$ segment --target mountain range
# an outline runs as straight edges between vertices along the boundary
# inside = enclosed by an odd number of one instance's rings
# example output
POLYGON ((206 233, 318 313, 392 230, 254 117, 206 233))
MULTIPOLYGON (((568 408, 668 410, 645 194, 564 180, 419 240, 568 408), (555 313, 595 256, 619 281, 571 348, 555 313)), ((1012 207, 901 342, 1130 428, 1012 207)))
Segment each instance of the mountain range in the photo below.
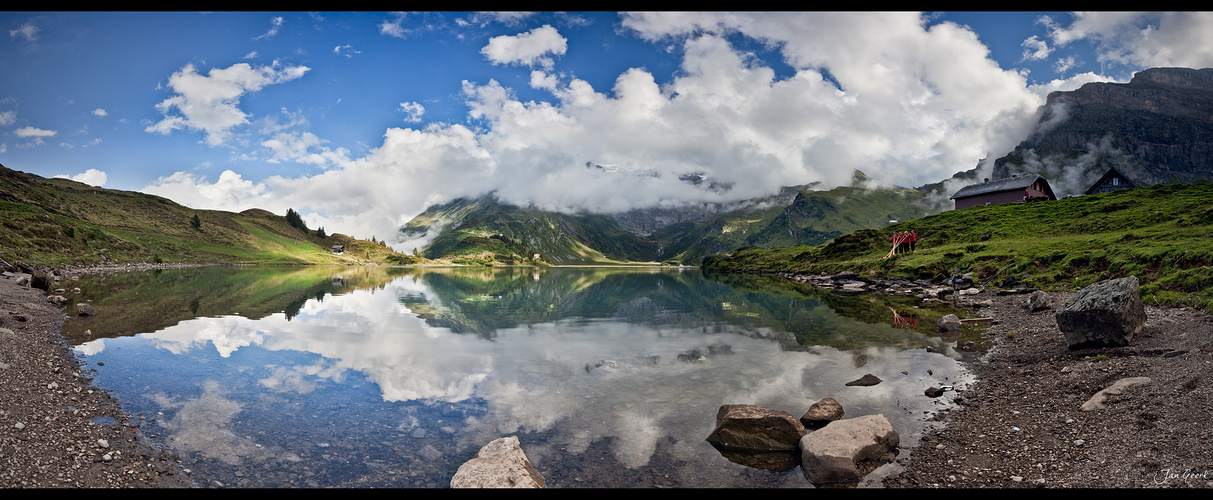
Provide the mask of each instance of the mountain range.
POLYGON ((1036 173, 1047 177, 1058 196, 1081 195, 1112 167, 1142 186, 1163 183, 1188 183, 1213 179, 1213 69, 1153 68, 1137 73, 1129 83, 1089 83, 1076 90, 1052 92, 1038 113, 1040 117, 1033 133, 1010 153, 994 160, 992 168, 979 166, 952 176, 961 182, 939 182, 915 188, 868 188, 865 175, 857 171, 851 185, 825 190, 819 185, 789 186, 772 195, 728 204, 693 204, 678 208, 639 209, 615 214, 566 214, 498 203, 493 194, 432 206, 400 229, 405 238, 430 242, 423 250, 424 257, 467 263, 517 263, 522 251, 551 265, 649 261, 697 264, 705 257, 747 246, 774 247, 823 244, 841 235, 938 213, 953 208, 947 198, 964 183, 1036 173), (521 246, 513 252, 505 247, 507 241, 521 246))

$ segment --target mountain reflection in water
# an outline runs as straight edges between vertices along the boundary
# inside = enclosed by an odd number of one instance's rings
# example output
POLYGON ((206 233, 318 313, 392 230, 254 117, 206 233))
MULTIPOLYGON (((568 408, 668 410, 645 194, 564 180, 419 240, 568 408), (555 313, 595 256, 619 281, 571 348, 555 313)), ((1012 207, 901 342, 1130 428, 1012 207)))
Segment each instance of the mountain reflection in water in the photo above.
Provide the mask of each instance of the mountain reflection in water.
POLYGON ((144 417, 143 433, 174 448, 201 484, 231 486, 446 487, 456 468, 492 439, 515 434, 550 487, 810 487, 798 469, 782 472, 752 469, 729 462, 706 442, 720 404, 756 404, 798 415, 819 399, 832 396, 845 406, 847 418, 883 412, 908 444, 924 431, 926 413, 946 406, 948 398, 926 399, 924 388, 945 384, 963 388, 970 378, 955 360, 954 344, 894 317, 920 319, 925 328, 948 311, 868 297, 839 297, 783 281, 733 276, 707 278, 698 270, 570 268, 213 268, 91 276, 64 287, 84 290, 72 300, 92 300, 97 316, 69 319, 63 330, 96 373, 98 386, 115 392, 131 413, 144 417), (885 381, 870 388, 843 385, 869 372, 885 381))

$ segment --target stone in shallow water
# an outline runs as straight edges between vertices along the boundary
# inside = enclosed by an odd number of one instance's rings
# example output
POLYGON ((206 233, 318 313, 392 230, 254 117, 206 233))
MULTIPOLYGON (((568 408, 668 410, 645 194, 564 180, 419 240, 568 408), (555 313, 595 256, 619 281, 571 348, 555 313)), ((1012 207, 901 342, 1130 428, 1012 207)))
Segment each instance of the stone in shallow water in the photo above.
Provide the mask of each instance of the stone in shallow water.
POLYGON ((806 435, 800 440, 802 469, 806 477, 815 484, 858 480, 863 474, 858 465, 861 461, 879 458, 898 447, 900 437, 885 416, 878 414, 832 422, 821 429, 806 435))
POLYGON ((881 379, 871 374, 866 374, 859 379, 849 382, 844 385, 848 386, 873 386, 878 384, 883 381, 881 379))
POLYGON ((481 448, 474 458, 461 465, 451 482, 451 488, 546 488, 546 483, 543 477, 532 465, 521 448, 517 436, 510 436, 492 441, 481 448))

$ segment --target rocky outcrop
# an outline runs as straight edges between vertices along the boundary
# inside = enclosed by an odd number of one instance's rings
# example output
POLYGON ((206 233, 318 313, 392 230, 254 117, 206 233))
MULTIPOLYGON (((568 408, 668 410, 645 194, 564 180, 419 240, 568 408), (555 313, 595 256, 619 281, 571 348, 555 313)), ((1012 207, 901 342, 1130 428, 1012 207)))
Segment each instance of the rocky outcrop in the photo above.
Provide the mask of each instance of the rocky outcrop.
POLYGON ((1076 90, 1050 93, 1036 132, 1007 156, 997 159, 990 178, 1001 179, 1021 174, 1041 174, 1049 179, 1058 196, 1082 193, 1112 166, 1140 185, 1168 182, 1192 182, 1213 177, 1213 69, 1152 68, 1137 73, 1128 84, 1104 82, 1088 83, 1076 90))
POLYGON ((532 465, 521 448, 517 436, 511 436, 494 440, 482 447, 472 459, 460 466, 451 482, 451 488, 547 488, 544 478, 532 465))
POLYGON ((90 304, 84 303, 77 303, 76 305, 78 316, 94 316, 95 312, 93 308, 90 304))
POLYGON ((1125 278, 1103 281, 1091 285, 1083 289, 1065 303, 1055 314, 1056 321, 1070 348, 1118 346, 1127 345, 1142 328, 1146 319, 1145 309, 1139 295, 1139 284, 1135 275, 1125 278))
POLYGON ((885 416, 879 414, 835 421, 820 429, 801 438, 801 466, 806 477, 815 484, 859 480, 863 475, 858 465, 861 461, 882 458, 899 445, 900 437, 885 416))
POLYGON ((793 451, 797 449, 801 437, 807 432, 803 424, 792 414, 755 405, 722 405, 718 411, 716 422, 717 426, 706 440, 720 451, 768 452, 773 451, 793 451))

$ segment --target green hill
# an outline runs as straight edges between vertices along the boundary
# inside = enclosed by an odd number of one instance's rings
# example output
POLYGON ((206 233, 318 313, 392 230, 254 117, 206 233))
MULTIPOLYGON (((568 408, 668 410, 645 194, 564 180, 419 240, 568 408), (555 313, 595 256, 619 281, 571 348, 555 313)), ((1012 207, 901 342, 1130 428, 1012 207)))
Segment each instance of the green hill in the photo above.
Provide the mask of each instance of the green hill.
POLYGON ((419 260, 396 252, 378 243, 335 234, 322 238, 298 222, 299 227, 292 226, 287 218, 256 208, 239 213, 190 209, 164 198, 142 193, 99 188, 67 179, 48 179, 0 166, 0 260, 11 262, 19 260, 41 265, 69 264, 94 265, 138 263, 343 264, 407 264, 419 260), (334 255, 330 250, 333 245, 345 245, 344 255, 334 255))
POLYGON ((657 256, 657 245, 625 230, 608 216, 592 214, 569 215, 502 204, 489 195, 473 200, 461 199, 442 205, 430 207, 399 230, 407 237, 415 238, 432 231, 438 234, 421 254, 426 258, 447 260, 457 264, 483 265, 504 264, 611 264, 640 261, 653 261, 657 256))
POLYGON ((728 272, 790 272, 823 273, 855 272, 872 276, 900 276, 941 280, 956 274, 973 272, 977 280, 1000 286, 1022 285, 1048 289, 1076 289, 1100 280, 1134 275, 1143 281, 1142 296, 1149 303, 1209 307, 1213 291, 1213 183, 1170 184, 1046 202, 1002 204, 950 211, 874 230, 860 230, 820 246, 793 246, 774 249, 745 248, 726 255, 705 257, 704 269, 728 272), (912 230, 919 234, 918 251, 887 258, 892 232, 912 230))

